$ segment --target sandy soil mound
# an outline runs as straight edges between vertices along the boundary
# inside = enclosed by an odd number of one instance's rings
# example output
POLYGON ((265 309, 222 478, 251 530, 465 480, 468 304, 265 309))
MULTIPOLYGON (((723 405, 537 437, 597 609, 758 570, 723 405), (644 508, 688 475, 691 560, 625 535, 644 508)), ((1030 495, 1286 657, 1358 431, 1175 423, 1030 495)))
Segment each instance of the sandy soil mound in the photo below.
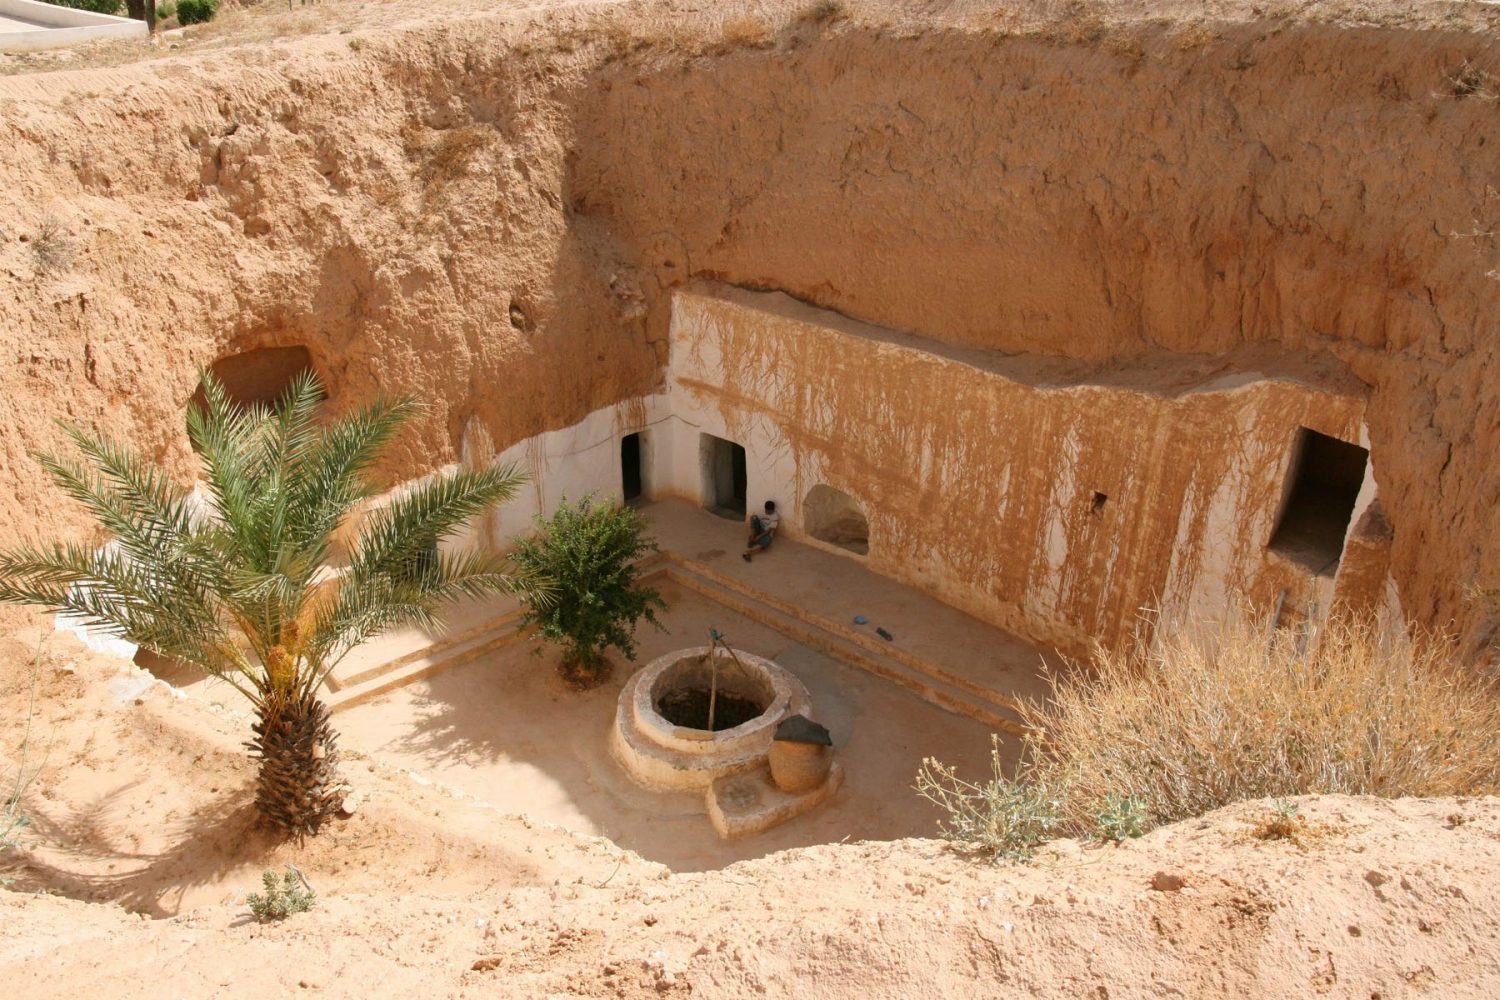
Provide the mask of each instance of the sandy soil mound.
MULTIPOLYGON (((1029 865, 989 867, 928 841, 831 845, 792 851, 706 873, 678 876, 600 841, 510 816, 364 757, 352 757, 348 770, 367 797, 355 816, 305 844, 275 842, 254 825, 248 809, 250 766, 237 747, 246 721, 174 692, 129 667, 54 635, 39 657, 40 734, 48 756, 27 803, 36 825, 27 848, 5 871, 17 881, 0 899, 6 933, 0 956, 8 996, 247 996, 311 990, 325 995, 692 996, 924 997, 929 996, 1492 996, 1499 988, 1500 801, 1309 799, 1301 803, 1311 833, 1299 842, 1260 838, 1267 804, 1247 803, 1116 848, 1057 841, 1029 865), (253 924, 242 901, 261 869, 296 861, 321 895, 315 910, 278 925, 253 924)), ((7 756, 17 744, 36 637, 5 638, 1 707, 7 756)))
MULTIPOLYGON (((150 917, 175 916, 199 906, 236 902, 257 885, 261 871, 291 861, 350 892, 404 892, 418 887, 433 893, 497 892, 595 873, 602 880, 622 853, 608 841, 556 831, 532 837, 533 820, 498 814, 494 808, 345 749, 344 771, 363 799, 355 817, 303 843, 284 841, 257 825, 252 807, 254 764, 240 746, 249 733, 250 717, 185 697, 131 664, 91 652, 67 635, 53 634, 39 648, 35 633, 0 639, 0 740, 0 773, 10 778, 23 736, 32 663, 37 663, 38 705, 32 740, 41 765, 24 802, 30 825, 24 851, 0 864, 13 889, 51 892, 86 900, 110 901, 150 917)), ((640 870, 653 876, 660 868, 640 861, 640 870)))

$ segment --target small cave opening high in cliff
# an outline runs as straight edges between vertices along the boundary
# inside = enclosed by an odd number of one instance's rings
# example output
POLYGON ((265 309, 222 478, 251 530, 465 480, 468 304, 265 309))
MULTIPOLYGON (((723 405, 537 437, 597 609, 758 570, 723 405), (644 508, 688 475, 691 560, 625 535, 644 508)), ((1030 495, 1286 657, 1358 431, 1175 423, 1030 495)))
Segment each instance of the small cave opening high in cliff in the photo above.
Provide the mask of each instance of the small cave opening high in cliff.
POLYGON ((1303 427, 1299 429, 1294 445, 1286 498, 1269 549, 1322 575, 1336 567, 1340 559, 1358 495, 1364 480, 1369 454, 1367 449, 1303 427))
MULTIPOLYGON (((259 348, 223 357, 213 362, 208 370, 223 386, 231 401, 242 407, 259 406, 275 407, 297 376, 308 370, 315 370, 310 352, 304 345, 259 348)), ((190 406, 201 407, 207 404, 201 386, 195 393, 190 406)))

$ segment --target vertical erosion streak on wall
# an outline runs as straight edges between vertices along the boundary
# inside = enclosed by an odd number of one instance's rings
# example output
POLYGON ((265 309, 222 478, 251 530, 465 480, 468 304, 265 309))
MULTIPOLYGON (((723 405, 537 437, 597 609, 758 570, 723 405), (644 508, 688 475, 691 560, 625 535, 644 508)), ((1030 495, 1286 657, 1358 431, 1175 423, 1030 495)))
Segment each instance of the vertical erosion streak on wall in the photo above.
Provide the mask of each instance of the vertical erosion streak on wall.
POLYGON ((1075 651, 1131 635, 1141 606, 1171 600, 1202 610, 1241 592, 1254 601, 1273 596, 1287 570, 1264 552, 1281 487, 1280 453, 1300 422, 1347 435, 1357 428, 1363 400, 1342 383, 1337 391, 1284 377, 1270 378, 1252 373, 1215 383, 1211 365, 1198 383, 1161 385, 1160 372, 1085 384, 1036 382, 1017 358, 940 352, 929 344, 791 303, 785 297, 722 290, 679 296, 673 338, 686 349, 676 369, 674 410, 690 422, 694 408, 709 409, 728 426, 756 429, 745 443, 766 469, 788 467, 794 498, 821 480, 849 493, 865 508, 873 540, 868 564, 999 624, 1075 651))

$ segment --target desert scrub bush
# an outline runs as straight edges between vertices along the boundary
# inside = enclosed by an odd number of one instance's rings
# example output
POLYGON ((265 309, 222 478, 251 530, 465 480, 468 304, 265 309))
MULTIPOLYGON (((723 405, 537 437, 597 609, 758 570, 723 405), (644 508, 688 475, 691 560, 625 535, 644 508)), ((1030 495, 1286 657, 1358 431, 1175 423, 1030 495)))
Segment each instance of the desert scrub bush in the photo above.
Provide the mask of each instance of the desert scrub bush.
POLYGON ((1149 819, 1144 803, 1136 796, 1110 793, 1099 807, 1095 815, 1093 834, 1099 841, 1118 842, 1142 836, 1146 831, 1149 819))
POLYGON ((72 268, 77 248, 77 241, 70 229, 60 220, 51 217, 41 220, 30 243, 36 275, 43 276, 66 272, 72 268))
POLYGON ((773 44, 774 38, 771 30, 765 21, 755 16, 745 15, 727 20, 722 26, 721 41, 725 49, 742 48, 763 48, 773 44))
POLYGON ((288 863, 279 881, 273 869, 264 871, 262 877, 263 891, 259 893, 251 892, 246 897, 246 904, 257 919, 263 922, 284 919, 293 914, 310 911, 316 901, 316 894, 297 869, 288 863))
POLYGON ((993 859, 1023 861, 1029 859, 1037 846, 1050 839, 1063 822, 1062 803, 1040 775, 1026 773, 1013 780, 1005 776, 997 737, 992 737, 990 777, 976 783, 960 778, 952 768, 932 758, 925 758, 917 775, 916 792, 943 811, 939 826, 942 837, 993 859))
POLYGON ((538 637, 564 647, 563 675, 583 686, 601 679, 607 671, 606 649, 614 647, 629 659, 635 656, 634 629, 641 618, 660 628, 655 612, 667 606, 657 591, 637 584, 634 560, 657 549, 654 541, 645 536, 646 520, 637 509, 596 502, 592 494, 573 504, 564 499, 551 517, 535 519, 541 532, 538 538, 520 541, 512 558, 521 571, 541 588, 528 601, 521 625, 536 624, 538 637))
POLYGON ((1241 614, 1207 630, 1168 629, 1149 647, 1134 654, 1099 653, 1091 670, 1054 679, 1050 702, 1026 707, 1026 721, 1047 735, 1037 768, 1067 789, 1070 822, 1083 822, 1114 794, 1137 796, 1155 824, 1197 816, 1236 801, 1308 794, 1366 794, 1387 797, 1485 794, 1500 787, 1500 710, 1494 685, 1451 660, 1447 643, 1431 637, 1393 637, 1372 621, 1333 620, 1309 650, 1289 631, 1267 629, 1268 621, 1241 614))
POLYGON ((801 15, 803 20, 818 22, 823 22, 835 20, 846 15, 847 11, 847 6, 844 0, 815 0, 815 2, 808 6, 801 15))
POLYGON ((1269 629, 1267 620, 1237 614, 1216 627, 1193 630, 1163 626, 1152 645, 1130 654, 1098 652, 1091 667, 1053 677, 1050 700, 1023 705, 1023 717, 1036 735, 1025 743, 1011 780, 1004 779, 996 759, 993 779, 982 785, 963 784, 949 769, 928 760, 918 778, 918 791, 945 809, 944 836, 1009 843, 1005 817, 1022 802, 1057 802, 1056 835, 1107 836, 1198 816, 1238 801, 1315 794, 1440 797, 1492 794, 1500 787, 1500 707, 1494 682, 1456 663, 1445 640, 1395 635, 1367 620, 1333 620, 1309 649, 1293 632, 1269 629))
POLYGON ((218 0, 177 0, 175 14, 179 23, 184 26, 201 23, 206 23, 214 19, 218 12, 218 0))

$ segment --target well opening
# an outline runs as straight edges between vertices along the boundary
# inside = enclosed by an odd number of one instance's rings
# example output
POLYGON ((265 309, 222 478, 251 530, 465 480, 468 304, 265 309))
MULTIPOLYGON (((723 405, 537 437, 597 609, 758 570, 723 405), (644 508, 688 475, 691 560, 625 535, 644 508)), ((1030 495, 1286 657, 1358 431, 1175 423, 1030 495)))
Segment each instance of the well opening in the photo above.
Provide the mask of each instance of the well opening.
POLYGON ((652 704, 660 715, 673 725, 688 729, 709 730, 708 713, 711 692, 713 692, 714 721, 710 731, 720 732, 746 724, 765 714, 776 699, 776 690, 767 675, 736 664, 732 658, 718 656, 718 673, 716 686, 712 663, 708 655, 684 658, 659 675, 652 685, 651 694, 652 704))
POLYGON ((791 673, 767 659, 739 649, 731 656, 719 652, 714 727, 707 729, 707 698, 715 679, 710 647, 692 647, 661 656, 634 674, 621 691, 611 738, 612 753, 634 780, 651 788, 707 788, 715 779, 757 767, 765 762, 776 725, 788 714, 809 714, 812 708, 804 685, 791 673))

